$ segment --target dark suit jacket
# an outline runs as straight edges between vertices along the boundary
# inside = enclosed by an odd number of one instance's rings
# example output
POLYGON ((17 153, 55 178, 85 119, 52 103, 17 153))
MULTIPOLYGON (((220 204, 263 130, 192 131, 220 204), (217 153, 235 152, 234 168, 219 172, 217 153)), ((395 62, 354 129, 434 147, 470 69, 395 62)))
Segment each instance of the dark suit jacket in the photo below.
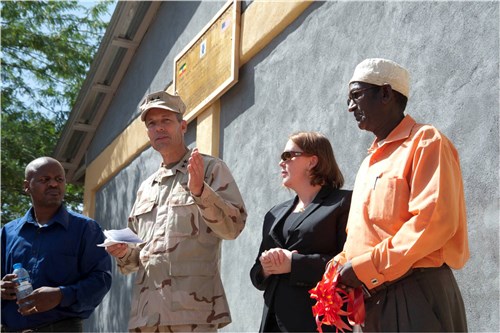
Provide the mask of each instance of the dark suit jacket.
MULTIPOLYGON (((342 250, 346 237, 345 231, 351 199, 352 191, 336 190, 328 186, 324 186, 317 195, 312 203, 308 205, 300 218, 293 223, 289 230, 287 239, 282 243, 282 238, 275 229, 277 224, 291 212, 297 201, 298 197, 273 207, 266 215, 264 219, 262 241, 255 263, 250 271, 250 275, 253 285, 260 290, 264 290, 264 298, 265 302, 260 332, 264 332, 271 307, 285 327, 285 331, 308 332, 316 332, 316 324, 312 312, 312 306, 316 303, 310 297, 308 291, 315 286, 322 277, 327 262, 342 250), (264 279, 259 258, 262 252, 275 247, 299 251, 292 255, 292 264, 291 273, 286 274, 272 275, 264 279)), ((325 332, 333 328, 324 326, 325 332)))

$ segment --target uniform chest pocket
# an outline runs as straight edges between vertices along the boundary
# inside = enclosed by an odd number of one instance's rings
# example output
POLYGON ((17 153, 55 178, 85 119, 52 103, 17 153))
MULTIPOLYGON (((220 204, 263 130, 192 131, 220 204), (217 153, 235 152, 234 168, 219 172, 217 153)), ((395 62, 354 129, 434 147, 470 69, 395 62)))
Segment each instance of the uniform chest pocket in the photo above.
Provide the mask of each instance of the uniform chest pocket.
POLYGON ((188 192, 181 192, 179 193, 173 193, 168 200, 168 210, 169 208, 168 216, 167 231, 168 237, 191 237, 199 234, 199 216, 198 209, 194 201, 194 200, 188 192))
POLYGON ((151 200, 149 201, 144 201, 139 203, 135 208, 133 214, 136 216, 140 216, 149 213, 153 210, 155 203, 155 201, 151 200))
POLYGON ((137 234, 140 239, 146 240, 157 239, 164 236, 164 229, 160 223, 156 223, 157 207, 154 201, 149 201, 139 202, 134 209, 132 219, 136 221, 135 229, 137 234))

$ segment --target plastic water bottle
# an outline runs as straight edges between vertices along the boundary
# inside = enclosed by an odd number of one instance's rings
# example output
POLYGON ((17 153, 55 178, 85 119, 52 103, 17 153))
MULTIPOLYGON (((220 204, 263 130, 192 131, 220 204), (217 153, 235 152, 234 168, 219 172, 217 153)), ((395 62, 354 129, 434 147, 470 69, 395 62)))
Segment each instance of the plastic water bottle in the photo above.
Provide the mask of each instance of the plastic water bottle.
MULTIPOLYGON (((14 270, 13 273, 17 275, 17 278, 13 281, 18 283, 16 290, 16 295, 18 301, 30 295, 33 291, 32 285, 30 281, 30 277, 28 272, 23 268, 21 263, 15 263, 13 266, 14 270)), ((27 306, 32 303, 25 303, 24 307, 27 306)))

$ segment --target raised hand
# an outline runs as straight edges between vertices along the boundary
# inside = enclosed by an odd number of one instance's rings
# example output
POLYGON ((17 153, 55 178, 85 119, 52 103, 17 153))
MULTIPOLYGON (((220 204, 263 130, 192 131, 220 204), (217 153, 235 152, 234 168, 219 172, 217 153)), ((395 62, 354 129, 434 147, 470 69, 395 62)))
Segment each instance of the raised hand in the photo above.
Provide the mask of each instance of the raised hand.
POLYGON ((203 159, 197 148, 194 148, 189 159, 189 162, 187 167, 189 175, 188 183, 188 187, 191 193, 196 196, 200 196, 202 194, 204 183, 204 164, 203 159))

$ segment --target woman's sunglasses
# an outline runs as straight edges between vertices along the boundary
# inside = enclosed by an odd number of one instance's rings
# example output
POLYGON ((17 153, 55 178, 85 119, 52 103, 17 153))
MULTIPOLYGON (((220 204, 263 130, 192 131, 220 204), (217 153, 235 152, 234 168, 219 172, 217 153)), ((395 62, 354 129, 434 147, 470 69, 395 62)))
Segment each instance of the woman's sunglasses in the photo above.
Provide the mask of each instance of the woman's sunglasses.
POLYGON ((284 163, 294 157, 303 156, 310 156, 312 155, 304 152, 292 151, 283 151, 281 155, 281 159, 284 163))

